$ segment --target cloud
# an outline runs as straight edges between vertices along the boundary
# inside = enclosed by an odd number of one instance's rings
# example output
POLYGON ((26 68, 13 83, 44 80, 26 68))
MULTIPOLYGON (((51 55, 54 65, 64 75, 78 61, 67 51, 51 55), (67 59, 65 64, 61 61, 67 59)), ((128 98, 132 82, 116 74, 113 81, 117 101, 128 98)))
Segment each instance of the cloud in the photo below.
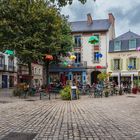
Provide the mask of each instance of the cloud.
POLYGON ((116 30, 117 36, 126 32, 130 29, 132 31, 137 33, 140 34, 140 12, 140 0, 123 0, 125 1, 120 0, 114 1, 116 0, 96 0, 96 2, 95 2, 92 0, 87 0, 86 4, 82 4, 76 0, 73 1, 75 2, 71 5, 69 5, 62 9, 62 13, 66 14, 64 15, 69 15, 70 18, 68 19, 71 21, 86 20, 86 17, 87 13, 91 13, 93 19, 103 19, 108 18, 108 13, 111 12, 114 14, 116 21, 116 30))

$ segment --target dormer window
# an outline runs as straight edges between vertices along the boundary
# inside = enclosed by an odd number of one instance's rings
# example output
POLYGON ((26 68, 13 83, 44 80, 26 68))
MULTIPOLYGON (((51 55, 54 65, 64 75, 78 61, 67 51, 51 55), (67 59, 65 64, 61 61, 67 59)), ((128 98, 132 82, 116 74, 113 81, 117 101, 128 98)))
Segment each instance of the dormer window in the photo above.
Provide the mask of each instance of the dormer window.
POLYGON ((136 39, 133 39, 129 40, 129 50, 135 50, 136 48, 136 39))
POLYGON ((114 51, 120 51, 121 49, 121 41, 115 41, 114 47, 114 51))

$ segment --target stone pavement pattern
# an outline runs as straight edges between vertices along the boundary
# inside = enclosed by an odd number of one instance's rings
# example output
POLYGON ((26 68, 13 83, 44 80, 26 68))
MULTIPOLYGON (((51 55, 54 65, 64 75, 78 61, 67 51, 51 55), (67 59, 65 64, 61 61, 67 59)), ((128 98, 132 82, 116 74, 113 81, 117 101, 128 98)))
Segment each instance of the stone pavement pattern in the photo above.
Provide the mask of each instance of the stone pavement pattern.
POLYGON ((38 133, 34 140, 140 140, 140 95, 136 95, 135 98, 131 98, 126 95, 122 96, 117 96, 106 98, 102 98, 94 99, 96 98, 83 97, 79 100, 72 101, 68 101, 54 100, 50 101, 46 100, 38 100, 30 102, 25 101, 24 99, 20 99, 16 100, 11 98, 12 103, 6 103, 4 104, 0 103, 0 139, 11 132, 17 132, 38 133))

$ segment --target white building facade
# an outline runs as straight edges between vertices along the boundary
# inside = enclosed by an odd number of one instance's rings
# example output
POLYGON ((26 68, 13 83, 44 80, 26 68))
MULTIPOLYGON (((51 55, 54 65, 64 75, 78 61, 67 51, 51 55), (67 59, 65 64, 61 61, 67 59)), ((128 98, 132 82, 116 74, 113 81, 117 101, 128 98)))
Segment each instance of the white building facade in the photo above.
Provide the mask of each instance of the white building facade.
POLYGON ((87 21, 81 21, 71 22, 72 32, 72 36, 73 34, 75 44, 74 48, 75 54, 77 58, 76 63, 87 63, 86 68, 86 74, 87 78, 86 81, 91 84, 96 83, 97 81, 97 75, 102 72, 104 71, 106 72, 107 71, 108 63, 108 55, 109 41, 115 38, 115 20, 114 16, 110 13, 109 14, 109 18, 107 19, 93 20, 89 13, 87 16, 87 21), (99 39, 99 43, 98 43, 94 45, 90 44, 88 41, 91 36, 97 36, 99 39), (97 58, 95 55, 99 53, 102 54, 102 58, 97 58), (100 66, 103 68, 99 69, 98 70, 98 66, 100 66))
POLYGON ((4 53, 0 52, 0 88, 11 88, 15 86, 16 86, 17 82, 17 58, 12 55, 8 55, 4 53))

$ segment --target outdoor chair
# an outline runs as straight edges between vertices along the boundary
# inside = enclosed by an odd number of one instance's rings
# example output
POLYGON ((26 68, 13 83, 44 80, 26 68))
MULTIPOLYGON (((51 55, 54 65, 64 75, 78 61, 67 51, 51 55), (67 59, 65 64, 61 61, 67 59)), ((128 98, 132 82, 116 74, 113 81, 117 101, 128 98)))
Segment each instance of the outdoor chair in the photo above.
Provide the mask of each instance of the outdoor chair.
POLYGON ((96 88, 94 91, 94 95, 95 99, 97 97, 102 97, 103 95, 103 91, 96 88))
POLYGON ((94 92, 96 91, 92 88, 90 88, 89 95, 89 97, 94 97, 94 92))

